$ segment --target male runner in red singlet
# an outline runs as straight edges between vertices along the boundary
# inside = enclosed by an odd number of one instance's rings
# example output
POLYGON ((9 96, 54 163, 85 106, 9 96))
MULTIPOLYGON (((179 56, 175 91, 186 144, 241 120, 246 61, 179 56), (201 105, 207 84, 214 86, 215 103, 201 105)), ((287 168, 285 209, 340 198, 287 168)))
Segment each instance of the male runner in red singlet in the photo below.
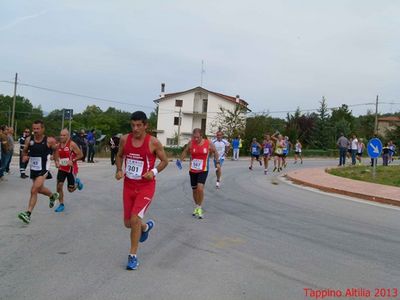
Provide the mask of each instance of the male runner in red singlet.
POLYGON ((202 205, 204 198, 204 187, 209 169, 209 153, 214 154, 214 158, 216 163, 217 172, 220 172, 220 168, 219 155, 213 143, 207 139, 203 139, 202 136, 201 129, 195 128, 193 131, 192 139, 185 147, 181 155, 181 160, 184 160, 188 151, 190 154, 190 170, 189 172, 191 184, 193 192, 193 197, 195 204, 195 208, 192 215, 202 219, 203 217, 202 205))
POLYGON ((59 206, 55 210, 55 212, 60 212, 64 211, 64 197, 63 188, 65 180, 67 178, 68 188, 68 192, 73 192, 78 188, 80 191, 83 187, 82 182, 76 177, 78 173, 78 166, 77 161, 83 158, 83 154, 77 144, 70 139, 70 134, 67 129, 63 129, 60 133, 60 142, 57 147, 57 151, 55 151, 54 156, 55 164, 58 169, 57 180, 57 191, 59 194, 59 206))
POLYGON ((142 222, 144 215, 152 200, 155 190, 155 177, 168 165, 168 161, 162 145, 156 138, 146 133, 147 126, 148 127, 146 114, 141 111, 136 111, 131 116, 131 124, 132 132, 123 136, 120 141, 120 145, 116 159, 116 179, 120 181, 124 176, 123 194, 124 218, 124 223, 126 227, 131 229, 130 237, 131 243, 130 252, 128 259, 127 270, 136 270, 139 264, 136 255, 139 241, 144 242, 148 237, 149 232, 154 226, 154 221, 150 220, 144 224, 142 222), (161 161, 155 168, 155 161, 157 157, 161 161), (124 160, 124 172, 122 168, 124 160))

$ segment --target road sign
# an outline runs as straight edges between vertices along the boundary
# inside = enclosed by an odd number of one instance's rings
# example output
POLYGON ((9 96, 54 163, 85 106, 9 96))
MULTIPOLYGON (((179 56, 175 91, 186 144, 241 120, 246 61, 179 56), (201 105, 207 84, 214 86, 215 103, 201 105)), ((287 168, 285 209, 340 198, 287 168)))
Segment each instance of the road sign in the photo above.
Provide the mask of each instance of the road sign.
POLYGON ((64 117, 65 120, 72 120, 73 114, 73 110, 71 109, 63 109, 64 117))
POLYGON ((369 140, 367 147, 369 157, 371 158, 375 158, 379 157, 382 151, 383 145, 382 147, 382 142, 377 138, 371 138, 373 139, 369 140))

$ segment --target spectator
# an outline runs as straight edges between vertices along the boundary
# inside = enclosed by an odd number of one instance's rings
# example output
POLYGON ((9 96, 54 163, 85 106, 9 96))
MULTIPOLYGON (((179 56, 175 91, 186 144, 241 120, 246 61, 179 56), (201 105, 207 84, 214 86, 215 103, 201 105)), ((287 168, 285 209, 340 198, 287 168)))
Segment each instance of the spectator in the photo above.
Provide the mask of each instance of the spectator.
POLYGON ((232 160, 238 161, 237 160, 239 159, 239 155, 240 147, 239 149, 240 141, 240 136, 235 137, 232 141, 233 155, 232 160))
POLYGON ((82 129, 79 134, 76 140, 76 144, 78 145, 81 150, 83 154, 82 161, 85 162, 85 160, 87 153, 88 144, 87 140, 85 136, 86 134, 84 130, 82 129))
POLYGON ((8 150, 8 160, 6 163, 5 170, 9 175, 10 171, 10 166, 14 151, 14 139, 13 137, 14 133, 14 129, 11 127, 7 127, 7 135, 9 147, 8 150))
POLYGON ((119 134, 117 134, 110 138, 109 144, 111 149, 111 165, 113 165, 115 164, 116 156, 118 152, 119 147, 120 137, 123 135, 119 134))
POLYGON ((389 156, 390 148, 389 150, 389 146, 388 144, 386 145, 382 148, 382 154, 383 166, 388 166, 389 156))
POLYGON ((2 125, 1 127, 0 125, 0 181, 6 180, 4 178, 5 165, 6 157, 6 153, 8 149, 9 145, 8 144, 8 139, 6 133, 7 126, 6 125, 2 125))
POLYGON ((28 162, 29 161, 24 162, 23 159, 23 151, 25 143, 26 138, 30 136, 31 134, 31 132, 29 128, 25 128, 22 135, 19 139, 19 143, 20 147, 19 152, 20 159, 19 163, 20 169, 20 177, 24 179, 29 177, 30 176, 26 175, 26 169, 28 162))
POLYGON ((358 148, 358 140, 355 134, 353 134, 353 137, 351 143, 351 153, 352 165, 356 165, 356 156, 358 148))
POLYGON ((346 156, 349 143, 349 140, 345 137, 343 133, 341 133, 339 138, 336 143, 339 149, 339 162, 338 166, 345 166, 346 156))
POLYGON ((93 129, 87 134, 88 148, 88 162, 90 163, 94 163, 95 148, 96 138, 96 133, 95 129, 93 129))

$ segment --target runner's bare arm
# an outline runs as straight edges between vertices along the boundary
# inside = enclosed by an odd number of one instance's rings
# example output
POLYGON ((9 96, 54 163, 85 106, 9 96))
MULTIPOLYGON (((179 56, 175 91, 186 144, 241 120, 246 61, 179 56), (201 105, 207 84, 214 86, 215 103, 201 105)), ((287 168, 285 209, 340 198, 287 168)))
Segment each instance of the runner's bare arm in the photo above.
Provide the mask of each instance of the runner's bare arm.
POLYGON ((71 141, 71 147, 73 151, 76 155, 77 156, 73 159, 73 163, 74 162, 78 161, 83 158, 83 154, 81 150, 76 143, 71 141))
POLYGON ((168 160, 163 147, 161 143, 154 137, 152 137, 150 143, 150 150, 160 159, 160 163, 154 168, 143 175, 143 179, 144 178, 148 180, 151 180, 168 165, 168 160))
POLYGON ((116 156, 116 163, 115 161, 116 167, 116 173, 115 177, 118 181, 119 180, 124 177, 123 176, 122 166, 123 162, 123 152, 127 137, 127 135, 125 135, 121 137, 120 143, 117 155, 116 156))
POLYGON ((28 153, 28 149, 31 138, 32 137, 27 137, 25 140, 25 142, 23 150, 23 159, 22 157, 23 162, 27 162, 29 159, 28 153))
POLYGON ((214 154, 214 159, 216 162, 217 170, 220 170, 221 166, 220 168, 219 156, 214 144, 212 143, 208 144, 211 146, 209 146, 210 150, 211 151, 209 152, 214 154))
POLYGON ((53 152, 53 157, 55 164, 56 168, 59 168, 60 164, 59 158, 60 159, 57 147, 56 148, 53 152))
POLYGON ((191 140, 184 148, 181 154, 180 159, 182 161, 184 161, 191 146, 191 140))

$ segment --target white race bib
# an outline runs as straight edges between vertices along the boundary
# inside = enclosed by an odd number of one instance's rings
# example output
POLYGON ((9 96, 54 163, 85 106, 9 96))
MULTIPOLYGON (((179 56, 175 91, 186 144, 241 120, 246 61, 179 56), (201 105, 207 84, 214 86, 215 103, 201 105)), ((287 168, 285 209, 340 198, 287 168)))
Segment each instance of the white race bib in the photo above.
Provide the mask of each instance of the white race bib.
POLYGON ((30 157, 30 169, 34 171, 41 171, 42 169, 42 158, 40 157, 30 157))
POLYGON ((126 168, 125 173, 127 178, 135 180, 140 180, 142 177, 144 163, 143 161, 126 158, 126 168))
POLYGON ((61 158, 60 161, 60 165, 63 166, 67 166, 69 161, 69 159, 67 158, 61 158))
POLYGON ((193 159, 191 162, 191 169, 195 170, 199 170, 199 171, 203 170, 203 160, 199 159, 193 159))
POLYGON ((269 154, 269 148, 264 148, 264 154, 269 154))

